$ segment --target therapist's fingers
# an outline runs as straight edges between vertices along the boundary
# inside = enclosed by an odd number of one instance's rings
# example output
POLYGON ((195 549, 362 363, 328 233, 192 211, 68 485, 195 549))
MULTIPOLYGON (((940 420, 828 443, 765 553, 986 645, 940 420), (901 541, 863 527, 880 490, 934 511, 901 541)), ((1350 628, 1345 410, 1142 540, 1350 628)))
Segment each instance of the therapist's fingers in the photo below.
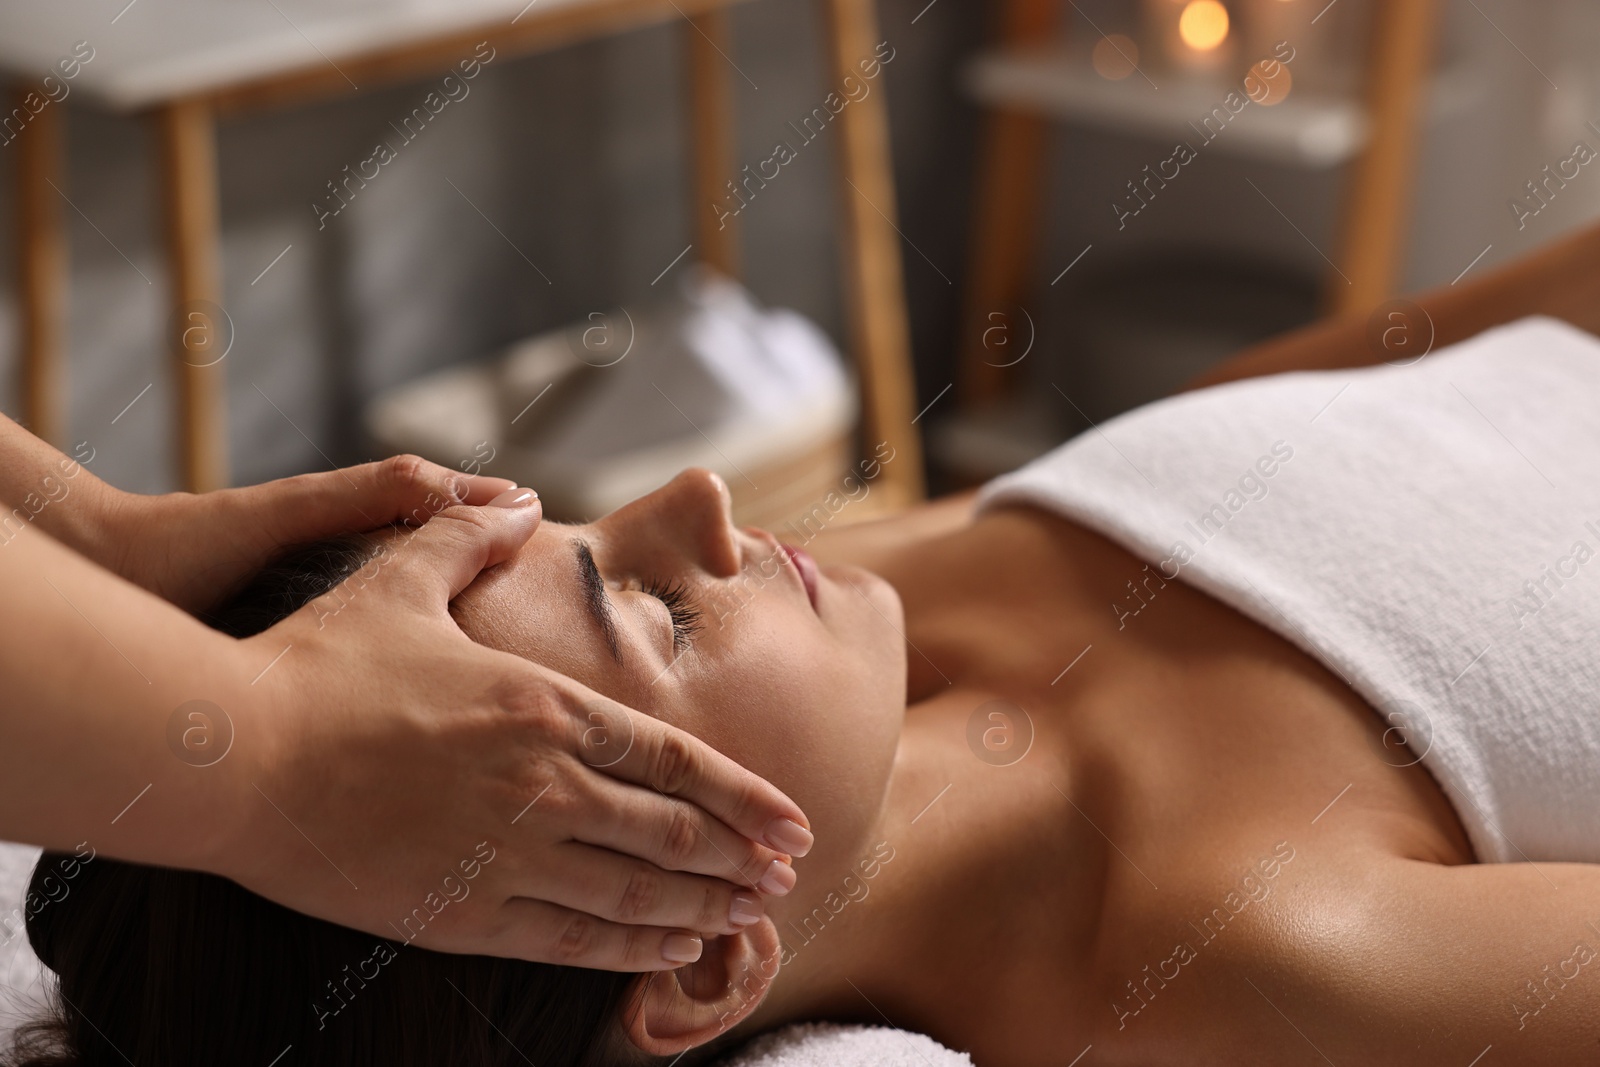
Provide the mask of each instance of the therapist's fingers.
POLYGON ((287 482, 300 482, 309 515, 314 516, 322 509, 317 506, 325 502, 335 518, 340 509, 359 509, 363 520, 383 525, 399 521, 419 522, 453 504, 481 505, 515 484, 511 479, 466 474, 412 455, 397 455, 384 460, 328 472, 300 476, 287 482))
POLYGON ((423 526, 385 547, 383 566, 398 586, 407 589, 418 607, 441 614, 451 600, 471 583, 482 570, 510 559, 531 536, 542 518, 541 502, 531 489, 509 489, 496 496, 487 507, 458 506, 442 511, 423 526))
POLYGON ((673 969, 698 959, 703 950, 703 937, 694 931, 609 922, 584 912, 537 900, 517 898, 503 904, 498 918, 507 930, 479 954, 491 954, 601 970, 639 972, 673 969))
POLYGON ((778 897, 787 894, 797 882, 788 855, 745 837, 692 803, 650 790, 617 782, 601 786, 596 801, 611 817, 593 820, 572 830, 577 840, 601 846, 645 860, 665 870, 689 872, 724 879, 742 888, 778 897))
MULTIPOLYGON (((783 792, 686 731, 601 697, 561 676, 551 674, 552 681, 581 701, 588 721, 581 755, 590 765, 612 777, 650 790, 636 795, 631 806, 650 816, 653 831, 659 834, 671 829, 684 809, 665 802, 675 797, 705 812, 749 840, 794 857, 805 856, 814 840, 802 810, 783 792)), ((727 858, 720 873, 703 868, 704 850, 695 850, 683 868, 726 876, 727 858)), ((755 862, 756 856, 746 856, 738 862, 741 869, 755 862)))
POLYGON ((458 504, 483 505, 513 486, 508 479, 469 476, 412 456, 399 457, 340 470, 294 476, 256 485, 198 494, 178 493, 143 496, 121 494, 115 497, 118 551, 104 562, 127 578, 193 613, 210 610, 289 547, 401 523, 414 527, 458 504), (184 545, 183 552, 172 552, 171 545, 184 545))
POLYGON ((759 920, 766 908, 760 894, 716 878, 670 871, 607 849, 572 841, 553 848, 547 863, 532 870, 531 896, 611 921, 631 925, 651 925, 715 934, 732 933, 759 920))
POLYGON ((482 505, 516 484, 509 479, 469 475, 411 455, 404 455, 338 470, 300 475, 234 491, 261 521, 276 524, 275 539, 282 544, 302 543, 368 530, 398 522, 419 525, 446 508, 459 504, 482 505))

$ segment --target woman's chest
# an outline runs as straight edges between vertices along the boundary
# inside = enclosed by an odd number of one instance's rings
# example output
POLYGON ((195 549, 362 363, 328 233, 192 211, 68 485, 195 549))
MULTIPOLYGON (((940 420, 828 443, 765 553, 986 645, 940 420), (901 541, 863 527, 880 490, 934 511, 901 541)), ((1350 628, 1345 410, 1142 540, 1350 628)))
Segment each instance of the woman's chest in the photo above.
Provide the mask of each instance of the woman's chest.
POLYGON ((1181 853, 1181 840, 1210 840, 1248 822, 1252 813, 1308 810, 1308 820, 1343 791, 1361 798, 1361 818, 1344 821, 1352 832, 1371 834, 1403 851, 1460 863, 1472 857, 1458 818, 1408 742, 1408 723, 1385 721, 1343 679, 1289 640, 1179 579, 1166 579, 1142 560, 1092 531, 1033 509, 1011 509, 986 517, 946 549, 945 583, 918 586, 907 598, 912 681, 934 691, 953 684, 995 694, 993 705, 972 728, 976 745, 1034 744, 1073 774, 1072 799, 1156 850, 1181 853))
POLYGON ((1446 863, 1472 862, 1472 852, 1456 813, 1410 743, 1409 723, 1385 720, 1338 675, 1284 637, 1186 585, 1170 582, 1137 614, 1103 627, 1082 661, 1043 695, 1041 736, 1080 772, 1085 810, 1097 807, 1141 849, 1170 858, 1174 865, 1230 854, 1246 865, 1300 828, 1339 833, 1400 854, 1446 863), (1102 658, 1068 689, 1070 678, 1103 651, 1102 658))

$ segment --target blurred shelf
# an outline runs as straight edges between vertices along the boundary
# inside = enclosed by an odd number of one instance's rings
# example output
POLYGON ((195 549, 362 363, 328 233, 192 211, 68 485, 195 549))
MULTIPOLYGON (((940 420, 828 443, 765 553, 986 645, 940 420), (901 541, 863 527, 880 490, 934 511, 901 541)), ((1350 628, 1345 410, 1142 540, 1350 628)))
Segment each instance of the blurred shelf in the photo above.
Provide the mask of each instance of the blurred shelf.
MULTIPOLYGON (((1316 168, 1332 167, 1348 162, 1365 148, 1370 128, 1366 106, 1352 93, 1295 87, 1288 99, 1272 105, 1248 104, 1224 130, 1208 142, 1193 125, 1219 107, 1229 91, 1241 91, 1238 83, 1194 76, 1163 75, 1159 89, 1135 75, 1114 82, 1099 75, 1084 60, 1061 45, 1048 48, 998 49, 981 53, 965 68, 964 79, 969 95, 984 104, 1039 112, 1057 119, 1155 138, 1180 137, 1201 151, 1210 148, 1223 155, 1316 168)), ((1428 114, 1434 120, 1455 116, 1480 105, 1486 85, 1459 62, 1435 73, 1428 95, 1428 114)))
MULTIPOLYGON (((386 56, 382 68, 405 70, 404 49, 426 52, 430 44, 445 38, 456 49, 458 37, 483 35, 505 49, 518 32, 530 37, 542 33, 542 26, 564 20, 573 25, 590 13, 625 7, 616 0, 538 0, 538 16, 517 24, 534 4, 528 0, 202 0, 137 0, 126 5, 114 3, 115 47, 94 36, 92 61, 83 62, 75 86, 114 110, 131 111, 164 104, 170 100, 273 79, 303 68, 331 69, 339 79, 337 89, 358 90, 342 71, 364 56, 386 56)), ((0 71, 31 82, 48 73, 91 23, 87 0, 0 0, 0 71)), ((455 62, 471 57, 470 44, 430 65, 446 74, 455 62)), ((379 71, 356 71, 362 86, 379 71)))
MULTIPOLYGON (((964 73, 970 95, 989 105, 1039 111, 1056 118, 1155 137, 1181 137, 1199 150, 1205 138, 1194 124, 1218 108, 1229 91, 1242 92, 1237 85, 1214 79, 1164 77, 1159 88, 1135 75, 1119 81, 1109 81, 1063 47, 993 50, 975 57, 964 73)), ((1365 107, 1355 97, 1296 89, 1284 100, 1271 106, 1250 103, 1207 145, 1218 153, 1310 167, 1332 167, 1352 159, 1366 144, 1369 128, 1365 107)))

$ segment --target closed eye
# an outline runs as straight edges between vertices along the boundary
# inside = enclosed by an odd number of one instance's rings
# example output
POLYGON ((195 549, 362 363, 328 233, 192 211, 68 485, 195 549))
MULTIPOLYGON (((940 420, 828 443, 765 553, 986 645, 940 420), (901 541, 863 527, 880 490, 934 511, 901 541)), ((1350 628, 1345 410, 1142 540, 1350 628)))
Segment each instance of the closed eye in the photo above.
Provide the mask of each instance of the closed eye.
POLYGON ((702 629, 703 613, 693 605, 685 586, 680 580, 664 583, 653 581, 642 589, 647 594, 655 597, 666 606, 672 623, 674 652, 675 656, 686 650, 702 629))
MULTIPOLYGON (((602 635, 614 659, 621 665, 622 659, 616 619, 605 585, 588 543, 579 538, 574 545, 579 578, 588 611, 602 635)), ((682 581, 661 582, 654 580, 640 591, 657 598, 667 608, 672 625, 674 657, 686 651, 702 628, 703 614, 693 603, 682 581)))

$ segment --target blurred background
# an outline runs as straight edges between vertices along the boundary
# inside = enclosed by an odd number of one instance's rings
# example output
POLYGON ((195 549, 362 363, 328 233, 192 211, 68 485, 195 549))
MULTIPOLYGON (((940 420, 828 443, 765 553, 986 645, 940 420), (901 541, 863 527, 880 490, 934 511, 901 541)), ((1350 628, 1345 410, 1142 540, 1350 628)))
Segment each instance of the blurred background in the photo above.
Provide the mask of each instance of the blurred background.
MULTIPOLYGON (((534 477, 569 481, 563 507, 574 515, 607 503, 588 483, 630 493, 706 443, 738 479, 810 486, 761 513, 768 522, 801 509, 879 444, 855 429, 860 336, 849 293, 862 283, 841 244, 851 209, 890 227, 903 285, 907 368, 897 369, 896 340, 879 338, 881 373, 904 376, 902 408, 924 451, 905 453, 934 493, 1002 472, 1100 420, 1164 394, 1239 347, 1330 312, 1440 284, 1524 254, 1600 213, 1600 176, 1573 159, 1579 143, 1600 147, 1600 5, 1582 0, 1438 0, 1437 5, 1343 0, 1071 0, 1047 3, 887 0, 863 6, 876 25, 851 47, 879 68, 844 85, 827 4, 750 0, 730 5, 716 45, 733 133, 721 159, 696 159, 689 57, 702 34, 679 5, 529 53, 502 44, 414 139, 396 130, 455 63, 215 117, 218 306, 226 317, 222 480, 237 484, 367 459, 397 444, 498 473, 517 449, 543 455, 534 477), (694 168, 770 176, 714 209, 737 215, 740 290, 695 289, 694 264, 708 258, 694 168), (882 138, 871 122, 804 124, 836 92, 860 111, 886 102, 890 197, 840 182, 842 137, 882 138), (1399 206, 1353 203, 1386 92, 1417 99, 1383 165, 1399 206), (561 341, 592 377, 661 361, 620 392, 605 384, 541 391, 570 376, 546 366, 561 341), (404 147, 347 201, 329 191, 384 138, 404 147), (622 324, 645 345, 611 363, 575 331, 622 324), (774 352, 760 388, 743 397, 736 354, 751 344, 774 352), (575 452, 585 435, 638 423, 601 467, 575 452), (743 431, 718 432, 731 404, 749 416, 743 431), (1392 275, 1370 265, 1373 246, 1392 249, 1392 275), (839 388, 824 366, 833 349, 844 359, 839 388), (594 404, 588 427, 553 425, 594 404), (766 442, 754 428, 795 424, 766 442), (714 386, 723 402, 691 406, 714 386)), ((135 67, 172 11, 189 20, 204 6, 175 0, 67 0, 48 21, 11 0, 0 6, 0 64, 24 91, 81 40, 95 51, 58 105, 59 167, 50 198, 65 237, 58 446, 90 442, 95 473, 124 488, 152 492, 181 487, 163 161, 146 99, 111 78, 135 67)), ((24 420, 21 259, 0 255, 0 407, 24 420)), ((31 228, 17 160, 30 131, 19 119, 0 148, 0 249, 16 249, 31 228)), ((318 5, 267 2, 305 46, 280 67, 333 65, 362 42, 318 34, 318 5)), ((358 13, 419 3, 346 0, 319 8, 358 13)), ((583 2, 523 7, 525 22, 583 2)), ((226 85, 227 66, 194 77, 226 85)))

